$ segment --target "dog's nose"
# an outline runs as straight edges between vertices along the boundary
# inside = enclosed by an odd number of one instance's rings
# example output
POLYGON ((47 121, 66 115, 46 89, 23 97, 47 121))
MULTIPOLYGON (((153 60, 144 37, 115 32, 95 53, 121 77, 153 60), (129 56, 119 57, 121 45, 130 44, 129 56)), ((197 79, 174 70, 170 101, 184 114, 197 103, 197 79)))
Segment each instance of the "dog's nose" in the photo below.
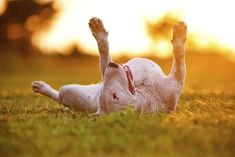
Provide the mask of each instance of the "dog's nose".
POLYGON ((119 68, 119 65, 111 62, 111 63, 108 64, 108 67, 115 68, 119 68))

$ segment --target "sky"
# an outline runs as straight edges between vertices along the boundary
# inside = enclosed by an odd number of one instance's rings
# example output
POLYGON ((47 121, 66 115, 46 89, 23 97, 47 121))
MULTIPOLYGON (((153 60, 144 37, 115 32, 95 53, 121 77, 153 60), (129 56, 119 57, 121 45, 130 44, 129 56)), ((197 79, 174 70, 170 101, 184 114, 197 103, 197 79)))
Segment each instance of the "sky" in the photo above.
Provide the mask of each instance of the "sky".
MULTIPOLYGON (((162 57, 168 57, 171 53, 171 47, 170 40, 164 40, 153 43, 147 33, 145 21, 155 21, 161 19, 164 15, 169 14, 176 16, 188 25, 188 35, 194 35, 196 43, 202 47, 211 42, 217 43, 222 47, 230 48, 235 53, 235 20, 232 19, 235 14, 234 1, 232 0, 151 0, 55 0, 53 6, 58 12, 54 17, 51 27, 47 30, 39 32, 33 36, 33 44, 45 53, 60 52, 65 54, 71 52, 71 49, 74 44, 79 46, 83 51, 93 54, 97 54, 97 47, 88 26, 89 19, 92 17, 98 17, 102 19, 106 28, 109 32, 110 52, 115 56, 121 55, 128 52, 128 55, 136 55, 151 52, 155 52, 156 55, 162 57)), ((41 1, 51 1, 49 0, 38 0, 41 1)))

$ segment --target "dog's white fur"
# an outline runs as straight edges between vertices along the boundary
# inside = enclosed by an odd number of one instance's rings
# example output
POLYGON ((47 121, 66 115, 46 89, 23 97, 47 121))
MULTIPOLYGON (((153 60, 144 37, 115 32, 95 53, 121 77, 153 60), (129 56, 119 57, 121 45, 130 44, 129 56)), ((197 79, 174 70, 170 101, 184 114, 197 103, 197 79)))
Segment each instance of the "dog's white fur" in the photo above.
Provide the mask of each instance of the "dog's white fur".
POLYGON ((177 103, 184 85, 185 77, 185 68, 184 45, 186 39, 187 29, 186 25, 182 22, 178 22, 173 29, 173 37, 172 41, 174 58, 171 73, 167 76, 163 73, 161 69, 157 64, 150 60, 141 58, 132 59, 123 65, 113 63, 109 52, 108 33, 105 29, 101 20, 97 18, 91 18, 89 24, 91 31, 97 42, 100 55, 100 67, 103 78, 102 83, 93 85, 66 85, 62 87, 57 91, 52 88, 46 83, 42 81, 35 81, 32 83, 32 87, 35 92, 45 95, 68 107, 75 108, 79 110, 84 110, 97 113, 98 114, 105 114, 110 112, 121 111, 128 106, 132 106, 134 110, 139 112, 172 111, 176 110, 177 103))

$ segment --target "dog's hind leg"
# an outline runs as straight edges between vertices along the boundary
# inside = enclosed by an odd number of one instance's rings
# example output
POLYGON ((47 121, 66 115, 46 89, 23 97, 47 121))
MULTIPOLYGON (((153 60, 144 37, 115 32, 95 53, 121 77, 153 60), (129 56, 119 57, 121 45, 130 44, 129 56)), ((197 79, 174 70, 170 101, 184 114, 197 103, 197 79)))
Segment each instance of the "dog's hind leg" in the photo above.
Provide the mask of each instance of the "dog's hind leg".
POLYGON ((108 37, 108 33, 104 27, 103 22, 99 19, 95 17, 94 17, 90 19, 89 24, 90 29, 93 35, 97 42, 98 47, 100 56, 100 69, 103 77, 104 75, 104 74, 106 67, 109 62, 112 62, 112 59, 109 53, 109 46, 108 37))
POLYGON ((55 90, 51 87, 46 82, 42 81, 36 81, 32 82, 32 90, 33 88, 34 92, 39 93, 43 95, 47 96, 58 102, 59 102, 59 95, 58 91, 55 90))
POLYGON ((178 22, 173 28, 173 38, 171 42, 172 42, 173 48, 173 57, 174 57, 172 69, 170 75, 170 77, 174 79, 180 83, 184 84, 184 82, 186 74, 185 57, 185 49, 184 45, 186 40, 187 31, 187 27, 185 23, 183 22, 178 22))
POLYGON ((59 102, 63 104, 65 106, 72 108, 76 110, 84 111, 93 112, 97 111, 97 103, 101 86, 100 84, 85 85, 73 84, 71 85, 66 85, 61 87, 59 91, 59 102))
POLYGON ((48 97, 51 98, 59 103, 63 104, 64 106, 76 109, 76 110, 85 111, 95 112, 97 109, 96 99, 98 99, 98 94, 97 94, 99 91, 101 86, 99 84, 93 85, 84 86, 82 85, 66 85, 60 88, 59 92, 55 90, 46 83, 43 81, 35 81, 33 82, 32 83, 32 88, 34 92, 39 93, 48 97))

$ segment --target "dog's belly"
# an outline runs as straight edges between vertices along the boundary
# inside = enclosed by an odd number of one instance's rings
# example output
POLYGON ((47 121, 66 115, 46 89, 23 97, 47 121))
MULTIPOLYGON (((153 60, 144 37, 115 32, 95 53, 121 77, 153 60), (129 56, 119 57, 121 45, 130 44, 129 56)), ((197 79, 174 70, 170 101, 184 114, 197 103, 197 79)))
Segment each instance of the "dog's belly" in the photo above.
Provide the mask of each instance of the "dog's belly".
POLYGON ((161 68, 154 62, 150 60, 143 58, 136 58, 127 62, 126 65, 128 65, 131 69, 133 74, 134 82, 135 86, 138 86, 142 84, 151 84, 155 82, 159 82, 164 78, 167 76, 163 73, 161 68))
POLYGON ((166 106, 165 105, 164 98, 163 100, 162 93, 166 90, 164 85, 166 81, 167 76, 163 73, 160 67, 154 62, 150 60, 142 58, 135 58, 137 59, 133 59, 126 63, 131 69, 133 74, 134 82, 135 87, 139 90, 142 96, 140 100, 138 100, 142 103, 140 104, 142 112, 147 112, 164 111, 166 106))

